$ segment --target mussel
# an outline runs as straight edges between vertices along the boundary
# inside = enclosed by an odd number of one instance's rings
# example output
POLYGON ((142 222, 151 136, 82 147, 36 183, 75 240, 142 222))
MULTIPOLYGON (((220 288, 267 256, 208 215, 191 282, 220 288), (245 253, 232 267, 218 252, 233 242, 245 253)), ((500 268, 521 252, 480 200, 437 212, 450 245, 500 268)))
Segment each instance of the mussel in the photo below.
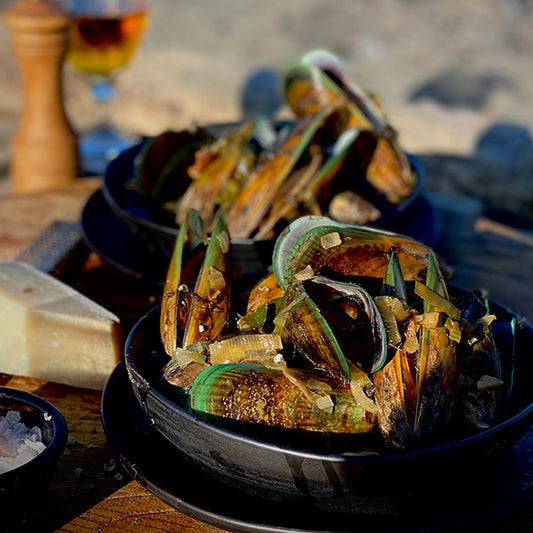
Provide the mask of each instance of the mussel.
POLYGON ((429 247, 411 238, 383 230, 340 223, 327 217, 306 216, 300 218, 288 226, 276 241, 273 256, 273 269, 281 287, 286 287, 288 280, 303 269, 308 267, 317 273, 324 271, 348 277, 364 276, 382 279, 386 272, 390 251, 394 250, 401 264, 403 275, 406 280, 423 279, 426 271, 429 247))
POLYGON ((285 91, 288 104, 299 118, 313 115, 320 110, 327 109, 335 110, 346 109, 349 116, 347 127, 368 132, 374 136, 374 145, 367 157, 369 161, 366 178, 378 192, 384 194, 391 203, 398 203, 409 195, 416 184, 416 178, 404 152, 399 145, 396 133, 389 123, 376 99, 366 93, 353 83, 349 88, 345 82, 315 65, 299 64, 285 72, 285 91))
POLYGON ((181 227, 175 242, 173 252, 168 268, 163 292, 161 309, 160 332, 162 343, 168 355, 172 356, 181 341, 180 336, 186 324, 190 311, 192 288, 196 282, 197 270, 204 259, 208 240, 201 217, 192 209, 181 227))
POLYGON ((186 171, 189 166, 194 162, 196 151, 213 140, 212 136, 203 128, 194 127, 180 131, 167 130, 145 142, 134 161, 134 177, 133 184, 135 188, 150 199, 150 203, 155 205, 159 203, 177 201, 188 188, 190 181, 186 171))
MULTIPOLYGON (((501 415, 507 411, 514 371, 512 365, 514 358, 514 349, 512 345, 508 347, 509 353, 507 358, 511 365, 506 376, 502 366, 499 349, 494 340, 493 325, 496 317, 490 313, 489 307, 486 295, 482 293, 471 293, 463 297, 461 303, 466 312, 463 318, 465 325, 463 329, 465 333, 458 349, 458 370, 459 374, 458 383, 458 415, 464 426, 471 431, 477 432, 487 429, 493 425, 501 415)), ((506 324, 499 323, 499 327, 509 327, 508 338, 514 339, 515 318, 506 324)))
POLYGON ((181 372, 192 362, 198 362, 198 346, 216 340, 230 321, 231 279, 230 241, 225 221, 225 216, 222 210, 217 213, 213 231, 207 243, 201 219, 195 210, 191 210, 177 237, 165 284, 161 308, 160 334, 163 345, 168 355, 173 358, 166 371, 167 378, 171 376, 174 383, 181 382, 181 372), (185 255, 188 244, 192 246, 194 254, 187 259, 185 255), (196 250, 201 244, 202 250, 196 250))
POLYGON ((257 166, 248 178, 246 185, 240 192, 229 210, 229 228, 233 238, 243 238, 251 236, 260 223, 276 194, 295 167, 304 151, 308 146, 317 130, 323 124, 326 114, 319 113, 314 116, 300 122, 274 147, 272 151, 260 160, 257 166))
POLYGON ((453 409, 456 389, 457 367, 457 344, 460 337, 460 331, 458 324, 461 318, 461 312, 449 302, 447 287, 440 273, 434 254, 430 252, 425 286, 428 290, 416 291, 418 295, 424 298, 423 308, 424 314, 439 313, 438 321, 435 325, 422 322, 419 335, 420 341, 417 361, 416 404, 414 422, 414 432, 417 438, 422 440, 439 425, 446 425, 453 409))
POLYGON ((214 415, 220 417, 281 427, 315 431, 347 433, 363 433, 371 431, 375 426, 375 417, 363 409, 354 399, 349 388, 337 381, 329 379, 318 373, 293 371, 291 378, 282 370, 257 364, 226 364, 211 366, 200 373, 191 388, 188 395, 191 410, 199 416, 214 415), (319 400, 308 396, 326 397, 326 407, 321 407, 319 400), (303 388, 307 389, 308 394, 302 392, 303 388))
POLYGON ((250 122, 246 122, 215 141, 198 149, 195 153, 195 161, 188 169, 188 175, 192 181, 177 203, 176 212, 176 222, 179 226, 184 220, 189 210, 194 209, 198 211, 207 227, 211 226, 217 208, 230 209, 241 188, 243 182, 246 181, 255 164, 256 156, 250 145, 254 124, 250 122))
MULTIPOLYGON (((471 383, 472 374, 463 370, 458 362, 460 345, 468 360, 473 359, 479 363, 472 336, 465 334, 468 329, 462 314, 463 302, 453 302, 450 297, 435 254, 430 250, 425 282, 416 281, 413 290, 408 291, 402 278, 400 263, 393 259, 389 265, 384 291, 392 295, 405 309, 405 314, 396 313, 401 341, 392 347, 393 355, 389 363, 371 377, 375 385, 375 399, 378 410, 378 419, 381 431, 391 447, 402 450, 414 446, 419 447, 435 440, 449 427, 452 418, 461 418, 472 412, 470 403, 472 390, 467 388, 467 383, 471 383)), ((492 355, 497 358, 493 341, 484 335, 485 346, 492 355)), ((481 402, 485 408, 490 408, 491 402, 481 402)), ((479 367, 473 375, 483 371, 479 367)))
POLYGON ((325 372, 335 378, 347 382, 352 379, 349 362, 369 372, 374 372, 384 365, 387 353, 387 337, 381 316, 371 296, 361 287, 354 284, 335 281, 319 276, 314 276, 301 282, 292 283, 287 289, 284 301, 280 306, 275 322, 283 337, 292 342, 304 356, 310 360, 315 368, 325 372))

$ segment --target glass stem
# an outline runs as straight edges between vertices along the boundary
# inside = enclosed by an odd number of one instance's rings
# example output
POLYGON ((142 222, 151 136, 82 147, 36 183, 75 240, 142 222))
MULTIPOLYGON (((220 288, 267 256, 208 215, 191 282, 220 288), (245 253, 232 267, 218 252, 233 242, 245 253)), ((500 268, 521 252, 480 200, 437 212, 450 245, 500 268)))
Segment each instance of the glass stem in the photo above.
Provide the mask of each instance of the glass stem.
POLYGON ((116 92, 113 75, 94 75, 89 79, 90 83, 92 96, 97 106, 96 128, 105 131, 112 129, 111 122, 110 106, 116 92))

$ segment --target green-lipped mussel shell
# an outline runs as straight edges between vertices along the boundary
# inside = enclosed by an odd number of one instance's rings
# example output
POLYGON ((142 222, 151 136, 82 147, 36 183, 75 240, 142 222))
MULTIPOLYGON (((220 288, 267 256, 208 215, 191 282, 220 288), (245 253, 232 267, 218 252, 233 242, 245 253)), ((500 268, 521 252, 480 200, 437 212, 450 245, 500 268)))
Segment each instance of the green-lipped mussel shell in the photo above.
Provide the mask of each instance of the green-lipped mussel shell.
POLYGON ((316 132, 326 118, 325 114, 319 113, 313 117, 299 121, 290 132, 270 153, 259 162, 247 180, 246 184, 237 197, 228 212, 229 229, 232 239, 239 238, 248 238, 257 228, 260 222, 270 206, 273 198, 308 146, 316 132))
POLYGON ((250 147, 250 142, 254 124, 250 122, 246 122, 196 152, 197 157, 194 166, 189 167, 189 174, 193 178, 189 186, 179 201, 176 213, 176 221, 179 225, 184 219, 189 209, 196 209, 200 214, 207 228, 211 225, 217 206, 223 205, 223 197, 231 188, 231 181, 234 174, 238 173, 243 162, 249 161, 251 167, 253 160, 252 151, 250 147))
POLYGON ((366 179, 371 186, 379 193, 385 196, 388 202, 394 205, 399 204, 411 195, 415 189, 417 182, 417 176, 413 171, 407 158, 399 147, 384 137, 376 137, 376 143, 371 155, 367 155, 370 159, 366 173, 366 179))
MULTIPOLYGON (((412 441, 412 420, 415 408, 415 386, 407 353, 403 344, 396 349, 392 347, 394 354, 384 366, 371 376, 375 387, 374 398, 377 409, 378 424, 385 441, 393 448, 397 450, 405 450, 412 441)), ((407 290, 397 255, 393 250, 390 256, 383 282, 381 294, 397 298, 406 308, 408 304, 407 290)), ((403 328, 403 336, 416 336, 414 315, 411 315, 403 328)))
POLYGON ((196 279, 197 269, 204 258, 206 244, 208 240, 199 214, 192 209, 187 216, 177 235, 167 273, 162 297, 160 327, 160 334, 163 345, 167 354, 171 356, 178 345, 180 332, 185 326, 190 310, 190 298, 188 293, 184 292, 185 287, 193 287, 196 279))
MULTIPOLYGON (((461 303, 463 311, 463 318, 469 322, 468 327, 472 329, 462 337, 458 350, 458 411, 465 427, 476 432, 483 430, 493 425, 499 416, 507 414, 507 405, 514 378, 514 341, 505 347, 508 367, 502 366, 499 347, 495 344, 493 332, 493 324, 488 318, 490 311, 489 304, 485 294, 479 293, 475 295, 471 293, 463 296, 461 303), (479 387, 478 382, 488 378, 501 382, 500 386, 479 387)), ((516 317, 508 321, 496 321, 497 328, 505 328, 508 333, 507 338, 515 340, 516 317)))
POLYGON ((327 217, 307 216, 299 219, 289 225, 276 240, 273 255, 273 270, 281 287, 286 288, 292 277, 309 266, 316 274, 328 269, 337 276, 364 276, 376 278, 384 278, 386 272, 391 249, 397 254, 405 280, 424 280, 426 271, 429 250, 427 246, 406 236, 372 228, 340 223, 327 217))
POLYGON ((297 117, 311 116, 323 109, 338 109, 344 107, 348 107, 353 117, 352 126, 359 126, 373 131, 380 136, 387 127, 387 122, 381 110, 372 99, 355 85, 352 90, 345 86, 341 87, 339 81, 335 81, 316 65, 299 64, 289 69, 284 75, 285 94, 287 102, 297 117))
POLYGON ((413 411, 412 407, 414 395, 414 383, 408 379, 411 377, 409 370, 407 355, 402 349, 398 349, 392 359, 381 369, 372 376, 375 389, 374 397, 377 410, 378 425, 384 438, 388 445, 397 450, 405 450, 412 442, 412 421, 413 411))
POLYGON ((224 329, 230 317, 231 291, 231 277, 230 240, 225 220, 224 210, 219 210, 215 218, 214 228, 209 241, 204 260, 197 278, 193 293, 183 339, 183 348, 186 348, 198 342, 207 341, 214 341, 224 329))
MULTIPOLYGON (((414 433, 417 439, 423 440, 447 422, 452 414, 456 394, 457 378, 457 343, 449 338, 448 334, 439 330, 422 325, 419 332, 419 348, 417 361, 416 392, 416 407, 414 419, 414 433)), ((448 293, 446 285, 439 268, 435 255, 432 251, 428 257, 428 265, 425 283, 427 287, 444 298, 448 300, 448 293)), ((424 312, 429 313, 438 310, 434 305, 424 300, 424 312)))
MULTIPOLYGON (((191 411, 199 416, 206 414, 243 421, 281 427, 325 432, 348 433, 362 433, 370 431, 375 427, 374 417, 361 408, 354 399, 349 388, 336 381, 320 378, 332 389, 329 393, 333 398, 334 407, 332 411, 321 409, 306 399, 300 388, 287 379, 281 371, 256 364, 227 364, 210 366, 199 374, 189 391, 189 403, 191 411)), ((308 378, 317 379, 317 374, 309 373, 308 378)))
POLYGON ((190 182, 186 170, 194 161, 194 155, 197 149, 211 141, 212 137, 204 129, 199 128, 192 130, 175 131, 169 130, 162 133, 145 142, 134 161, 134 179, 135 187, 143 194, 147 195, 154 202, 159 203, 174 201, 184 193, 190 182))
POLYGON ((325 205, 324 198, 338 176, 343 176, 347 175, 364 190, 370 187, 378 195, 384 196, 389 204, 396 205, 400 203, 412 194, 416 186, 417 178, 409 163, 405 164, 404 157, 399 157, 388 140, 382 137, 378 137, 373 131, 352 127, 344 130, 333 145, 331 154, 315 177, 309 185, 309 192, 315 195, 321 205, 325 205))
POLYGON ((381 295, 392 296, 397 298, 407 307, 407 290, 400 263, 397 255, 394 250, 390 254, 385 274, 383 281, 381 295))
POLYGON ((284 293, 283 289, 281 289, 273 273, 274 272, 268 272, 249 292, 247 303, 247 312, 252 312, 263 305, 279 298, 283 297, 284 293))
POLYGON ((292 342, 305 357, 311 361, 314 367, 338 379, 350 382, 351 376, 348 361, 369 372, 374 372, 384 365, 387 355, 387 337, 381 316, 371 296, 362 288, 354 284, 335 281, 321 277, 313 277, 300 283, 291 284, 288 288, 285 301, 278 313, 276 324, 284 331, 284 337, 292 342))
POLYGON ((396 204, 411 194, 416 184, 416 177, 412 171, 405 153, 398 143, 394 132, 380 107, 374 99, 354 84, 350 87, 340 80, 335 80, 315 65, 300 64, 288 70, 285 76, 285 90, 287 102, 298 117, 311 116, 323 109, 332 110, 346 109, 351 115, 346 127, 351 128, 356 127, 373 133, 376 138, 376 146, 371 158, 367 173, 367 179, 377 191, 384 194, 391 203, 396 204))

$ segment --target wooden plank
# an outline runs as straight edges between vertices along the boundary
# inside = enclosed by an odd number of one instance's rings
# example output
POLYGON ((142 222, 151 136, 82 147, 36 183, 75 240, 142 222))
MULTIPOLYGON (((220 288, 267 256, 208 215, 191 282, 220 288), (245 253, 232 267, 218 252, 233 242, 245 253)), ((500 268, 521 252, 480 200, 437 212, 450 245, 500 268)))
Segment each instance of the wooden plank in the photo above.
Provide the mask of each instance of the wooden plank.
MULTIPOLYGON (((101 421, 101 392, 65 386, 37 379, 0 374, 0 385, 7 386, 35 393, 53 403, 65 417, 69 433, 69 443, 57 466, 48 497, 46 509, 41 521, 42 531, 52 531, 104 499, 126 483, 123 470, 115 464, 115 455, 104 434, 101 421)), ((88 198, 102 183, 98 178, 76 180, 70 187, 41 193, 20 195, 8 194, 0 195, 0 261, 11 261, 34 240, 46 226, 56 221, 79 222, 81 212, 88 198)), ((127 334, 132 325, 144 312, 157 303, 152 291, 137 282, 126 278, 102 262, 99 257, 86 251, 86 259, 80 268, 69 272, 65 282, 116 313, 123 322, 123 338, 127 334)))
POLYGON ((13 194, 0 195, 0 262, 12 260, 47 226, 56 220, 79 222, 81 212, 90 194, 100 186, 101 182, 100 178, 81 178, 73 182, 72 186, 67 188, 52 190, 41 193, 19 195, 13 194))
POLYGON ((137 532, 155 533, 168 532, 211 533, 222 533, 226 531, 194 519, 174 509, 153 495, 136 482, 132 481, 97 505, 57 530, 57 533, 86 533, 98 531, 102 533, 137 532))
POLYGON ((439 212, 442 218, 442 231, 436 250, 451 266, 454 272, 451 283, 468 290, 487 289, 490 298, 508 308, 529 321, 533 320, 533 238, 530 233, 505 226, 484 217, 471 218, 468 213, 461 214, 460 210, 448 202, 439 204, 439 212))

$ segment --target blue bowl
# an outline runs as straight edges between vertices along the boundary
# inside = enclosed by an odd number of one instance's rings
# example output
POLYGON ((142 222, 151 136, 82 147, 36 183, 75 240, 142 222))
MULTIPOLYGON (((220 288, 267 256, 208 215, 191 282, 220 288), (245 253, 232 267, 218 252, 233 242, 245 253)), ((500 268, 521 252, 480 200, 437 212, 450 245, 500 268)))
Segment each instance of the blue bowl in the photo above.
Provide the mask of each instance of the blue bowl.
POLYGON ((39 530, 38 522, 43 512, 52 478, 59 458, 65 450, 67 439, 67 426, 62 414, 50 403, 42 398, 31 393, 7 387, 0 387, 0 415, 5 416, 8 411, 16 411, 20 412, 22 422, 29 428, 36 426, 40 428, 45 449, 30 461, 0 475, 0 529, 2 533, 33 531, 39 530))

